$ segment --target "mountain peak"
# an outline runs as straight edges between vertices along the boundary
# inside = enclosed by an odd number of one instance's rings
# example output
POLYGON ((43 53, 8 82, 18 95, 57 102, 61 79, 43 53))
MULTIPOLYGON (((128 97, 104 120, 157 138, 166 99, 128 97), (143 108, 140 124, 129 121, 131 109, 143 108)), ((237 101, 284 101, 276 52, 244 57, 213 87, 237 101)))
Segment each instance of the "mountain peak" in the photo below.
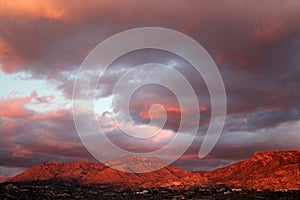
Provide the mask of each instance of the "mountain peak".
POLYGON ((158 158, 154 157, 132 156, 125 156, 120 158, 119 158, 105 162, 103 163, 106 165, 115 169, 126 172, 135 173, 143 173, 158 170, 167 166, 168 164, 165 163, 165 162, 158 158))

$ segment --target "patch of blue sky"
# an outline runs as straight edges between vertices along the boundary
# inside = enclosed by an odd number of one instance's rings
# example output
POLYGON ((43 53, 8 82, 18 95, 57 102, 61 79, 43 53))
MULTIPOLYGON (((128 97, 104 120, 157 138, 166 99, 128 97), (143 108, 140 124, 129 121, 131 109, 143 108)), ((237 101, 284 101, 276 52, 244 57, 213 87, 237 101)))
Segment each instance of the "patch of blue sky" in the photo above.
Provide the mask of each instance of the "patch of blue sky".
POLYGON ((0 98, 5 99, 9 97, 13 98, 16 97, 24 97, 28 96, 35 91, 39 97, 54 95, 54 99, 50 99, 48 103, 40 103, 33 101, 26 105, 29 108, 34 110, 38 112, 44 112, 54 110, 67 108, 71 106, 71 100, 66 99, 61 91, 57 90, 57 86, 55 83, 40 79, 31 79, 27 74, 22 72, 21 73, 7 74, 3 73, 5 72, 0 71, 0 98))

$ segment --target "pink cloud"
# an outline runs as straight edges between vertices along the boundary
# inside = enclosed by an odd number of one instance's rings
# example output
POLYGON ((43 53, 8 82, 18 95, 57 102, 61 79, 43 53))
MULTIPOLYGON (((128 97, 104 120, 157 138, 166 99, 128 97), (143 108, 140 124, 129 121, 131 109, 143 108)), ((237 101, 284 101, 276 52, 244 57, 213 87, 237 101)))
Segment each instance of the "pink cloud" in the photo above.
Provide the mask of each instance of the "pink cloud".
POLYGON ((42 96, 38 96, 36 92, 34 90, 29 96, 25 97, 17 97, 13 96, 17 94, 13 93, 12 92, 12 96, 7 97, 9 98, 4 98, 0 99, 0 117, 17 118, 28 116, 34 114, 34 111, 28 108, 26 108, 27 104, 33 103, 34 104, 43 104, 50 103, 55 97, 54 95, 42 96))
POLYGON ((35 96, 36 98, 36 94, 34 91, 30 96, 24 97, 19 97, 15 98, 9 97, 5 99, 0 99, 0 117, 4 117, 15 118, 23 117, 31 114, 31 112, 29 109, 25 108, 25 105, 29 103, 35 96))
POLYGON ((15 158, 26 158, 30 156, 33 152, 25 148, 20 145, 16 145, 15 147, 8 148, 8 151, 12 152, 12 157, 15 158))
MULTIPOLYGON (((165 111, 164 113, 161 109, 158 109, 158 107, 153 107, 155 108, 151 110, 151 117, 154 118, 160 118, 164 116, 165 112, 167 113, 168 117, 176 117, 181 115, 182 110, 180 108, 172 106, 166 105, 163 106, 165 111), (154 109, 157 108, 157 110, 154 109)), ((148 110, 144 110, 139 113, 139 115, 142 117, 148 119, 150 119, 149 112, 148 110)))
POLYGON ((62 19, 65 13, 64 9, 62 9, 60 2, 56 1, 51 1, 46 4, 43 2, 35 0, 29 0, 25 2, 21 0, 12 1, 4 0, 0 9, 0 13, 3 15, 13 16, 16 17, 29 17, 33 19, 43 18, 54 19, 62 19))
MULTIPOLYGON (((155 107, 151 109, 151 117, 154 118, 160 118, 164 117, 164 114, 167 113, 168 117, 180 117, 183 111, 184 112, 188 112, 184 110, 183 110, 179 107, 174 106, 170 105, 163 105, 165 111, 165 112, 161 110, 159 107, 155 107)), ((151 105, 152 104, 145 104, 147 105, 143 108, 146 109, 139 112, 139 116, 146 119, 150 119, 149 112, 148 108, 149 109, 151 105)), ((199 106, 199 111, 202 112, 207 111, 208 109, 208 107, 204 106, 200 105, 202 106, 199 106)))
POLYGON ((4 72, 8 73, 12 73, 19 70, 20 66, 25 62, 24 59, 14 53, 14 50, 9 43, 4 40, 0 38, 0 60, 2 61, 0 69, 1 68, 4 72))
POLYGON ((174 137, 175 133, 174 132, 170 130, 166 130, 162 129, 152 140, 153 142, 160 143, 166 141, 170 141, 171 138, 174 137))
POLYGON ((268 43, 272 41, 280 38, 285 32, 285 30, 284 25, 282 21, 273 21, 266 23, 260 27, 256 28, 253 32, 253 38, 257 41, 263 44, 266 43, 268 43))

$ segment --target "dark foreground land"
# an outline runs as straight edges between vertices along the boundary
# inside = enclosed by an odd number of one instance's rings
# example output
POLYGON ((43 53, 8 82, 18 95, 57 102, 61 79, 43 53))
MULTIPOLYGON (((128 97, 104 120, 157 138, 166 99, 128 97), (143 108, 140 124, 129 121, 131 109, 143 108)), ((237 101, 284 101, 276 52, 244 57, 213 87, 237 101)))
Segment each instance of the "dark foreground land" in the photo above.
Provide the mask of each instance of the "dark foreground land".
POLYGON ((80 185, 73 182, 51 181, 35 181, 31 182, 5 183, 0 184, 0 200, 17 199, 27 200, 32 199, 32 200, 49 199, 85 199, 89 200, 100 199, 128 199, 132 200, 137 199, 209 199, 270 199, 284 199, 293 200, 300 199, 300 191, 257 191, 251 190, 233 191, 225 186, 207 187, 179 190, 175 190, 164 188, 138 189, 115 187, 107 185, 94 184, 88 185, 80 185))

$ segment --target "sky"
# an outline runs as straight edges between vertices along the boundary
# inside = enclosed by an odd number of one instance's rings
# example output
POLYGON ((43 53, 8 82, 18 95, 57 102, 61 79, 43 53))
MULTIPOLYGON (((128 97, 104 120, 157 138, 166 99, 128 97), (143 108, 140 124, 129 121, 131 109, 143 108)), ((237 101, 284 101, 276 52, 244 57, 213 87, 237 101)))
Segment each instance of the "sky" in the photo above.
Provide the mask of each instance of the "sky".
MULTIPOLYGON (((164 27, 184 33, 198 42, 205 48, 218 67, 224 82, 227 98, 227 114, 224 128, 221 136, 214 148, 206 158, 198 159, 198 152, 210 122, 211 110, 210 97, 205 83, 200 75, 196 73, 191 64, 182 58, 169 52, 152 49, 137 50, 122 56, 113 62, 97 87, 95 106, 98 121, 103 125, 111 140, 122 148, 137 152, 146 152, 157 149, 167 144, 177 132, 180 122, 181 110, 174 94, 167 89, 156 85, 147 85, 134 92, 129 105, 131 116, 135 124, 126 123, 125 126, 137 135, 146 134, 156 129, 155 125, 149 125, 149 108, 155 104, 160 104, 165 108, 167 120, 160 134, 150 140, 137 144, 122 134, 110 118, 111 111, 124 114, 123 104, 111 103, 113 97, 112 91, 119 78, 135 66, 151 62, 161 63, 182 73, 191 84, 198 98, 201 120, 197 122, 198 132, 191 146, 173 165, 182 169, 198 171, 215 169, 253 156, 255 152, 300 149, 300 2, 296 0, 278 1, 280 0, 253 1, 239 0, 217 1, 178 0, 152 1, 126 0, 121 1, 97 0, 84 1, 75 0, 71 3, 67 1, 10 0, 0 0, 0 180, 4 180, 38 163, 50 161, 68 162, 78 160, 96 161, 92 155, 86 150, 77 133, 72 114, 72 92, 78 69, 85 58, 95 46, 110 36, 129 29, 141 27, 164 27)), ((166 79, 175 84, 175 78, 154 68, 146 78, 166 79)), ((181 134, 183 142, 191 137, 188 130, 191 123, 186 123, 186 131, 181 134)), ((161 110, 152 109, 152 117, 159 120, 162 116, 161 110)), ((83 119, 88 115, 84 109, 80 113, 83 119)), ((141 72, 137 79, 143 77, 141 72)))

